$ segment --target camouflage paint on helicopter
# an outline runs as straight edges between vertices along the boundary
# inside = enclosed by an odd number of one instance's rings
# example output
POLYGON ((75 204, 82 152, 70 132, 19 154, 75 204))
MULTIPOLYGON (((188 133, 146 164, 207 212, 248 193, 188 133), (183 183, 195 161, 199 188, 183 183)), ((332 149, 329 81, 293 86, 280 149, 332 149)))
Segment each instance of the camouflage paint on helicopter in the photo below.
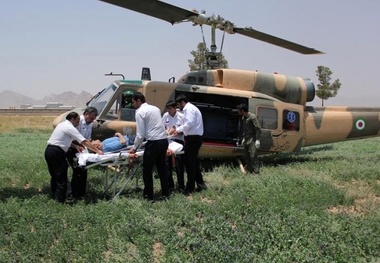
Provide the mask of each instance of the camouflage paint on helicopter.
POLYGON ((233 89, 253 91, 268 95, 281 101, 302 105, 306 105, 306 102, 309 102, 313 100, 315 96, 315 91, 314 84, 308 79, 303 79, 299 77, 294 77, 275 73, 271 74, 253 71, 226 69, 218 69, 214 70, 207 70, 190 72, 180 78, 179 83, 193 84, 220 87, 228 89, 233 89))
MULTIPOLYGON (((205 157, 229 158, 243 155, 242 151, 238 144, 241 137, 241 125, 236 106, 242 102, 247 103, 251 112, 257 113, 263 128, 261 143, 260 154, 279 152, 295 152, 306 146, 343 141, 349 139, 357 139, 380 136, 380 108, 327 107, 323 108, 315 108, 306 106, 306 102, 313 99, 315 92, 313 83, 301 78, 282 75, 225 69, 191 72, 182 77, 177 83, 173 83, 154 81, 116 81, 92 100, 89 105, 97 108, 100 113, 93 127, 93 139, 102 139, 113 136, 115 132, 130 133, 135 133, 134 110, 123 108, 123 92, 128 91, 135 92, 139 91, 145 94, 148 103, 158 106, 164 114, 166 101, 175 99, 178 94, 184 93, 201 111, 204 119, 204 143, 201 149, 200 156, 205 157)), ((63 120, 62 115, 56 122, 63 120)))
POLYGON ((306 122, 307 132, 305 138, 305 146, 325 143, 329 143, 353 139, 358 139, 377 136, 380 136, 380 108, 350 107, 337 106, 333 107, 329 107, 321 108, 317 107, 313 108, 308 108, 306 122))

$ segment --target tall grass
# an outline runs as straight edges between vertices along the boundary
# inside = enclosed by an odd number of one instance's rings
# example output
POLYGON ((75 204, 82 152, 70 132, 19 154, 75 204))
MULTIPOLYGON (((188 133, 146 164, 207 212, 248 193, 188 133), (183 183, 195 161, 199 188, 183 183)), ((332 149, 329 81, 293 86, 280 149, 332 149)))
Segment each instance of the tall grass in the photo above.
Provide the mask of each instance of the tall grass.
POLYGON ((52 123, 55 117, 53 116, 28 116, 20 115, 14 116, 0 115, 0 132, 16 132, 14 131, 27 132, 27 131, 34 132, 39 131, 46 132, 52 130, 52 123))
MULTIPOLYGON (((90 190, 86 198, 71 206, 55 203, 49 196, 49 177, 43 155, 50 132, 30 129, 0 134, 0 234, 0 262, 312 262, 380 262, 380 139, 373 139, 340 143, 307 148, 297 154, 283 154, 262 157, 263 166, 261 175, 251 176, 242 174, 237 167, 227 164, 217 166, 204 174, 209 190, 187 197, 176 193, 167 201, 150 204, 143 200, 140 192, 131 191, 112 201, 102 195, 101 171, 93 169, 89 171, 90 190)), ((159 182, 155 179, 155 186, 159 189, 159 182)))

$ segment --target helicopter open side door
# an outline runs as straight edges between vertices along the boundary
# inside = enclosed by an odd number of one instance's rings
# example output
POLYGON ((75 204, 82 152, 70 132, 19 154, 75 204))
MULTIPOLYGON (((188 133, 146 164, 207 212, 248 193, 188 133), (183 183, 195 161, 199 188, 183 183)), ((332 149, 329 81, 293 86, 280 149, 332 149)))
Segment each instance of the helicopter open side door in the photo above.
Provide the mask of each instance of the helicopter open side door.
POLYGON ((299 151, 304 144, 304 131, 305 127, 304 118, 304 107, 301 105, 292 104, 281 102, 276 102, 254 98, 250 98, 249 101, 249 111, 256 114, 260 121, 262 128, 262 134, 260 138, 261 145, 259 150, 274 152, 294 152, 299 151))

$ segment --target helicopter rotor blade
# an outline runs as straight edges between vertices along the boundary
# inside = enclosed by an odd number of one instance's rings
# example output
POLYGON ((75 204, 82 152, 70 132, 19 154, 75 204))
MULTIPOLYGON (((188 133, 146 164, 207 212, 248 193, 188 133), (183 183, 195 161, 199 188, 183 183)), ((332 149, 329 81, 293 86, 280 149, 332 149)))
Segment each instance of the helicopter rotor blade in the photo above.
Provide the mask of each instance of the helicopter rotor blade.
POLYGON ((166 21, 172 24, 176 23, 181 22, 190 18, 191 17, 198 16, 198 13, 197 13, 184 9, 178 7, 167 3, 156 0, 99 0, 101 1, 138 12, 147 15, 166 21))
POLYGON ((201 25, 205 24, 221 30, 231 34, 237 33, 258 40, 268 43, 293 51, 303 54, 323 54, 323 52, 277 37, 256 30, 251 27, 239 28, 241 27, 235 27, 233 23, 220 16, 213 15, 208 17, 203 13, 201 14, 196 11, 191 11, 157 0, 99 0, 101 1, 138 12, 144 14, 166 21, 172 24, 183 22, 193 22, 193 25, 201 25))
POLYGON ((234 27, 233 29, 235 33, 236 33, 249 37, 268 43, 285 48, 286 49, 294 51, 303 54, 325 54, 322 52, 314 49, 280 38, 255 30, 251 27, 241 28, 234 27))

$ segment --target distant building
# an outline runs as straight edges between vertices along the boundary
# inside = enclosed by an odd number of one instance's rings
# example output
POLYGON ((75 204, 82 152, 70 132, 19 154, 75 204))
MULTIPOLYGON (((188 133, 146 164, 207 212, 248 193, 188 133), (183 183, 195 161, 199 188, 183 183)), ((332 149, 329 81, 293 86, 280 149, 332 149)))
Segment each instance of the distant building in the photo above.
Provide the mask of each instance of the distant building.
POLYGON ((46 105, 33 105, 28 109, 46 109, 46 105))
POLYGON ((19 108, 24 109, 29 109, 33 106, 30 104, 23 104, 19 106, 21 107, 19 108))
POLYGON ((76 108, 72 106, 63 106, 65 105, 61 106, 60 105, 59 109, 65 109, 70 110, 76 108))
POLYGON ((57 102, 48 102, 44 105, 38 105, 24 104, 20 105, 20 108, 23 109, 65 109, 70 110, 75 108, 73 106, 65 105, 61 104, 63 103, 57 102))
POLYGON ((58 108, 61 106, 63 106, 63 104, 58 102, 47 102, 46 104, 46 108, 48 109, 52 109, 53 107, 53 109, 58 108))

